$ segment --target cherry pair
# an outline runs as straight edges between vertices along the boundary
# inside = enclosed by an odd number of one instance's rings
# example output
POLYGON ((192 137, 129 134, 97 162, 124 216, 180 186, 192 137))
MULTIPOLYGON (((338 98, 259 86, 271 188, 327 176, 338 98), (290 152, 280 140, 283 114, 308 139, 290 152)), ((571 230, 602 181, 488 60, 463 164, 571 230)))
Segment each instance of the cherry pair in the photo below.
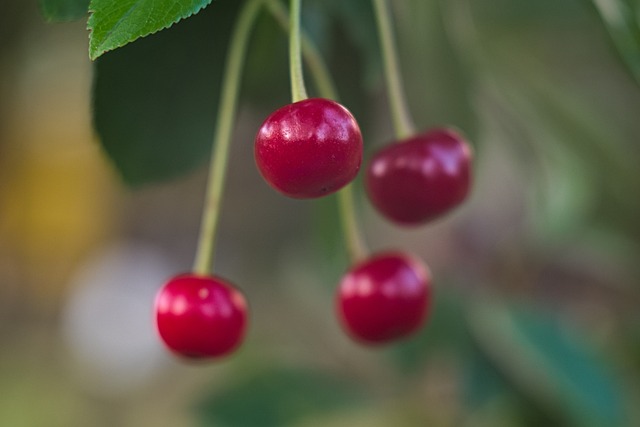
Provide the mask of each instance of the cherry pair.
MULTIPOLYGON (((357 265, 344 276, 339 287, 336 300, 336 309, 341 323, 350 336, 363 343, 376 344, 383 343, 409 335, 420 327, 427 313, 431 297, 430 274, 425 266, 417 259, 399 252, 376 255, 357 265)), ((161 289, 156 298, 156 322, 159 333, 166 346, 177 355, 193 359, 217 358, 231 353, 242 343, 247 327, 247 303, 242 293, 225 280, 217 277, 188 274, 174 277, 161 289)))
MULTIPOLYGON (((256 137, 255 154, 256 163, 265 180, 274 188, 287 196, 297 198, 316 198, 335 192, 353 180, 359 171, 362 158, 362 138, 357 122, 348 110, 336 102, 316 97, 288 105, 276 111, 265 120, 256 137)), ((375 154, 367 169, 365 182, 368 197, 379 212, 392 221, 404 225, 422 224, 445 214, 462 202, 468 194, 471 180, 471 148, 453 129, 439 128, 387 146, 375 154)))
MULTIPOLYGON (((365 185, 368 197, 380 213, 390 220, 401 225, 419 225, 444 215, 462 202, 468 194, 471 178, 471 149, 464 139, 453 130, 444 128, 426 132, 387 146, 376 153, 367 167, 365 185)), ((339 314, 344 329, 356 340, 367 343, 381 343, 406 337, 420 328, 431 305, 431 279, 429 270, 421 261, 407 254, 399 252, 376 255, 354 267, 343 279, 340 285, 338 302, 339 314)))

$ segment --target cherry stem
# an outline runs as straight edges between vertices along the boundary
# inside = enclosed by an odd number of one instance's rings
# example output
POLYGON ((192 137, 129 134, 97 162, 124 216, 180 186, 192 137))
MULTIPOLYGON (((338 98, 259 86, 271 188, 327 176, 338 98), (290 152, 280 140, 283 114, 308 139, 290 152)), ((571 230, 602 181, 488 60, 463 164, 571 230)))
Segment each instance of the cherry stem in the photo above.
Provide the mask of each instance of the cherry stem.
POLYGON ((361 261, 366 257, 368 251, 365 244, 358 226, 353 191, 353 184, 349 184, 338 192, 338 201, 340 217, 348 253, 350 260, 354 263, 361 261))
MULTIPOLYGON (((337 100, 338 95, 328 69, 315 45, 304 31, 300 30, 300 38, 302 55, 311 72, 319 92, 328 99, 337 100)), ((289 15, 287 10, 279 0, 267 0, 266 5, 273 17, 284 30, 288 32, 290 27, 290 23, 288 17, 289 15)))
POLYGON ((381 47, 384 66, 384 71, 391 111, 396 137, 401 140, 415 134, 415 127, 412 120, 403 88, 402 78, 399 68, 399 64, 391 21, 391 14, 386 0, 372 0, 374 7, 381 47))
POLYGON ((226 61, 221 87, 221 94, 217 114, 216 127, 213 142, 205 203, 202 217, 197 250, 193 268, 194 272, 201 275, 209 275, 213 270, 213 259, 215 244, 215 240, 228 161, 232 129, 235 119, 240 82, 250 34, 262 5, 263 0, 253 0, 246 3, 239 15, 232 34, 226 61))
MULTIPOLYGON (((353 185, 349 184, 338 192, 338 199, 340 219, 350 260, 354 262, 364 259, 368 251, 358 225, 353 192, 353 185)), ((321 96, 338 101, 338 94, 327 67, 315 45, 305 33, 300 30, 302 53, 312 75, 316 86, 321 96)), ((267 0, 266 4, 269 10, 285 31, 289 31, 291 27, 286 18, 287 12, 279 0, 267 0)))
POLYGON ((301 6, 301 0, 291 0, 291 4, 289 18, 290 22, 289 49, 290 71, 292 98, 292 102, 297 102, 308 98, 305 87, 303 75, 303 70, 301 56, 300 24, 301 6))

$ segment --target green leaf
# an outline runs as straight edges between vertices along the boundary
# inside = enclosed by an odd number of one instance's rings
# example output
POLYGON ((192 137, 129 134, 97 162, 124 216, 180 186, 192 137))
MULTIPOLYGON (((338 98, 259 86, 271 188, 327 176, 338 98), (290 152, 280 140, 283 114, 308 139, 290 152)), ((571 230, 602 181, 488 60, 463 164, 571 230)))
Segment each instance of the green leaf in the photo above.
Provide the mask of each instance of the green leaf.
POLYGON ((45 18, 49 21, 69 21, 79 19, 87 15, 89 4, 89 0, 39 0, 40 9, 45 18))
POLYGON ((126 183, 133 186, 169 179, 189 171, 208 160, 213 132, 219 87, 229 34, 237 12, 239 2, 220 2, 192 18, 154 36, 129 45, 101 58, 94 64, 93 107, 94 126, 105 151, 126 183))
POLYGON ((611 39, 622 59, 638 83, 640 84, 640 7, 627 0, 589 0, 593 5, 597 11, 611 38, 611 39))
POLYGON ((283 427, 297 421, 302 421, 311 417, 351 407, 363 400, 364 392, 362 388, 339 377, 308 369, 274 368, 256 372, 237 382, 221 392, 215 392, 198 405, 202 426, 215 425, 221 427, 283 427))
POLYGON ((197 13, 212 2, 209 0, 122 0, 118 1, 108 0, 91 0, 89 9, 91 15, 88 21, 88 29, 91 31, 89 49, 91 59, 95 59, 106 52, 125 45, 137 39, 169 27, 181 20, 197 13))
POLYGON ((546 313, 505 307, 496 303, 481 303, 470 314, 469 323, 471 332, 481 350, 501 373, 519 390, 526 395, 549 414, 571 425, 584 427, 621 425, 624 418, 622 395, 615 380, 583 339, 573 330, 568 328, 546 313))

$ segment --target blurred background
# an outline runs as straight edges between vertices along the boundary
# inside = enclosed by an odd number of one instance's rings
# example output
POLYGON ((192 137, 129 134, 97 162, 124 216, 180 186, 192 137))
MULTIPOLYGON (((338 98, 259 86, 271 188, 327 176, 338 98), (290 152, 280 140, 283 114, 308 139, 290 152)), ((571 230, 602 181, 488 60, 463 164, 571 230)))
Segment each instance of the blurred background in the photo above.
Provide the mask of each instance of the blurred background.
MULTIPOLYGON (((406 90, 414 119, 421 129, 443 124, 459 127, 475 146, 475 185, 469 201, 447 217, 421 228, 401 229, 386 223, 368 204, 356 181, 359 222, 372 249, 402 248, 423 258, 434 274, 435 304, 424 331, 397 345, 372 349, 350 342, 340 330, 333 312, 333 293, 347 263, 333 197, 318 201, 295 201, 279 196, 262 181, 253 163, 252 144, 256 129, 269 112, 289 101, 286 37, 268 14, 261 17, 254 32, 235 132, 217 251, 217 271, 243 289, 251 303, 251 330, 238 355, 210 365, 186 365, 167 355, 156 338, 151 311, 155 291, 172 275, 190 269, 195 250, 222 60, 237 3, 219 0, 199 14, 166 30, 105 55, 94 64, 89 61, 86 20, 48 24, 34 2, 6 2, 0 17, 0 425, 14 427, 99 426, 218 426, 222 427, 333 426, 640 426, 640 144, 640 6, 636 1, 412 0, 391 2, 406 90)), ((304 0, 303 24, 326 56, 344 102, 360 120, 367 154, 393 140, 371 8, 367 0, 349 2, 304 0)))

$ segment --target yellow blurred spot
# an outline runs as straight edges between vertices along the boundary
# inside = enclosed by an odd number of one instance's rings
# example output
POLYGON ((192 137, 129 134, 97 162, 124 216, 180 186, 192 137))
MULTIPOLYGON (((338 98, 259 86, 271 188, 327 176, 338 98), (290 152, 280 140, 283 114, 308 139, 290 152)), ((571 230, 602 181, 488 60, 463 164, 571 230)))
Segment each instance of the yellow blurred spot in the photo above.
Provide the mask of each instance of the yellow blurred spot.
POLYGON ((114 226, 117 213, 117 181, 92 134, 89 111, 90 66, 80 49, 76 56, 44 55, 40 52, 24 64, 11 101, 10 117, 5 117, 6 135, 0 135, 3 140, 0 163, 0 249, 9 254, 15 275, 20 282, 13 286, 25 286, 35 303, 48 305, 56 302, 65 289, 65 283, 74 268, 92 248, 104 241, 114 226))

